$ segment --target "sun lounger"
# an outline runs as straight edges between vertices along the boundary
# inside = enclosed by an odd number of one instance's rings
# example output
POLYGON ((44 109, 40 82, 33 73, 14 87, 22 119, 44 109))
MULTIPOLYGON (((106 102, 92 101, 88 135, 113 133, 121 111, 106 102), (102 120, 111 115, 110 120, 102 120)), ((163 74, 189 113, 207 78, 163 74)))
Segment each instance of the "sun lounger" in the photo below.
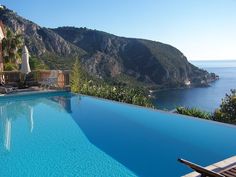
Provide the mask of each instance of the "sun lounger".
MULTIPOLYGON (((234 161, 233 165, 230 165, 221 170, 216 172, 217 171, 213 171, 201 166, 188 161, 183 159, 178 159, 178 161, 186 165, 191 168, 195 171, 199 173, 201 177, 236 177, 236 167, 235 163, 234 161)), ((195 176, 193 175, 188 175, 191 176, 195 176)), ((188 176, 187 174, 186 176, 188 176)))

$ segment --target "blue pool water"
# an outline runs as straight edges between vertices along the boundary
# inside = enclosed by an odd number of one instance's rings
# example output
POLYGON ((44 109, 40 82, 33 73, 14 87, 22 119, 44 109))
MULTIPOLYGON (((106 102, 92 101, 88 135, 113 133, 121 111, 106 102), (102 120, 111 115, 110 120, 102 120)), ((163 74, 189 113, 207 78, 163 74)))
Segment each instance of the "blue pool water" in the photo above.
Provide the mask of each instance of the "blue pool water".
POLYGON ((179 176, 192 171, 177 162, 177 158, 181 157, 193 161, 202 165, 207 165, 227 158, 236 154, 236 127, 228 125, 151 110, 138 107, 80 95, 74 96, 69 93, 59 93, 61 94, 30 96, 23 96, 0 99, 0 177, 37 176, 65 176, 69 177, 82 176, 113 176, 117 177, 136 176, 148 177, 157 176, 179 176))

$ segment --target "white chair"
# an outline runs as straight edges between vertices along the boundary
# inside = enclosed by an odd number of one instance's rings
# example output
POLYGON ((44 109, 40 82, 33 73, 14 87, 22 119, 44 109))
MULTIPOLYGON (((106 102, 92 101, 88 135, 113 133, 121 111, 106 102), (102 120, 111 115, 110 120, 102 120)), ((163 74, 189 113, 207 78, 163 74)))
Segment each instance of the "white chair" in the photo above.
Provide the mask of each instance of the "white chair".
POLYGON ((42 81, 41 83, 41 87, 45 89, 48 88, 48 89, 53 86, 56 87, 58 87, 58 82, 59 70, 51 70, 49 77, 42 81))

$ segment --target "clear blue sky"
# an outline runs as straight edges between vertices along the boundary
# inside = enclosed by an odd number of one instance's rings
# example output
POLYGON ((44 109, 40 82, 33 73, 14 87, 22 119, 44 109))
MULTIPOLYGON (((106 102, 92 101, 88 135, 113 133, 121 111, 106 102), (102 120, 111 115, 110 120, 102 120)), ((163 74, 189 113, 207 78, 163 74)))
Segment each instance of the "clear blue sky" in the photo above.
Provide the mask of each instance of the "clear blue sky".
POLYGON ((181 50, 188 58, 193 60, 227 59, 236 59, 236 0, 65 0, 2 0, 0 3, 15 11, 20 15, 37 23, 42 26, 49 27, 67 26, 86 27, 93 29, 101 30, 121 36, 129 37, 144 38, 171 44, 181 50))

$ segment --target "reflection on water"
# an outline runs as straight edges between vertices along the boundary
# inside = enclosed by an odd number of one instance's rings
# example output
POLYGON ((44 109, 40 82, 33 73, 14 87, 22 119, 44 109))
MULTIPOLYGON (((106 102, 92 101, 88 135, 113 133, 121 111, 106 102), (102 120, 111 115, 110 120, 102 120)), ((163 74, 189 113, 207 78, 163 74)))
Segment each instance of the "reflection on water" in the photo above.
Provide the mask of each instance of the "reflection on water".
MULTIPOLYGON (((112 177, 121 176, 135 176, 132 172, 92 144, 90 142, 72 118, 70 113, 76 108, 83 107, 83 103, 79 96, 72 96, 68 93, 58 94, 48 94, 36 96, 28 96, 12 98, 0 98, 0 108, 1 112, 0 117, 0 176, 59 176, 95 176, 99 175, 112 177)), ((89 112, 94 109, 91 105, 87 105, 85 109, 89 112)), ((76 116, 80 117, 81 113, 76 116)))
POLYGON ((11 135, 11 121, 7 119, 6 118, 5 129, 5 136, 4 145, 6 149, 6 150, 10 151, 10 147, 11 135))
MULTIPOLYGON (((32 133, 34 128, 34 108, 39 102, 40 104, 40 99, 35 99, 33 100, 26 100, 28 101, 21 100, 16 101, 12 100, 13 101, 0 102, 0 114, 1 130, 3 137, 4 146, 5 150, 10 151, 11 149, 11 138, 12 130, 14 127, 13 122, 17 119, 21 117, 22 117, 27 120, 29 127, 29 132, 32 133)), ((44 103, 49 104, 53 107, 53 103, 55 103, 54 107, 61 110, 65 110, 69 113, 71 113, 70 97, 56 96, 57 97, 48 98, 44 98, 44 103), (60 107, 57 106, 60 105, 60 107)))
POLYGON ((12 127, 13 129, 12 123, 19 117, 24 117, 27 121, 29 125, 29 130, 32 134, 34 126, 33 113, 33 109, 32 105, 27 103, 23 101, 19 102, 9 101, 11 102, 0 103, 0 115, 3 131, 2 130, 3 134, 4 146, 7 151, 10 151, 11 147, 11 137, 12 127))
POLYGON ((51 100, 58 103, 69 113, 73 112, 71 110, 71 99, 70 95, 69 97, 55 96, 57 97, 52 97, 51 100))

